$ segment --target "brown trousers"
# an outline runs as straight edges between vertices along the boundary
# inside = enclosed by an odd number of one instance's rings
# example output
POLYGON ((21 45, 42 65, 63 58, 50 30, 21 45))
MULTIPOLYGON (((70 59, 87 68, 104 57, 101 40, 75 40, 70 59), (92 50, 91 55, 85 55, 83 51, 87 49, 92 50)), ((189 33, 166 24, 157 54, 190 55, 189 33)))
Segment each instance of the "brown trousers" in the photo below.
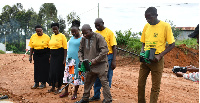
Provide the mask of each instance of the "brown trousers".
MULTIPOLYGON (((103 95, 105 100, 107 101, 111 101, 112 99, 112 97, 110 91, 109 83, 107 77, 107 72, 109 71, 105 70, 101 71, 96 71, 96 70, 92 68, 91 71, 86 73, 85 78, 84 87, 84 91, 82 99, 86 101, 89 101, 90 93, 90 91, 93 85, 96 80, 96 79, 98 76, 100 80, 103 88, 103 95)), ((101 66, 103 65, 98 65, 101 66)), ((105 69, 105 66, 104 67, 105 69)))
POLYGON ((141 63, 140 68, 138 82, 138 103, 146 103, 145 98, 145 87, 147 78, 151 70, 152 81, 152 85, 150 97, 150 103, 157 103, 158 98, 160 90, 161 79, 164 66, 164 56, 160 61, 155 63, 156 62, 150 63, 152 64, 141 63))

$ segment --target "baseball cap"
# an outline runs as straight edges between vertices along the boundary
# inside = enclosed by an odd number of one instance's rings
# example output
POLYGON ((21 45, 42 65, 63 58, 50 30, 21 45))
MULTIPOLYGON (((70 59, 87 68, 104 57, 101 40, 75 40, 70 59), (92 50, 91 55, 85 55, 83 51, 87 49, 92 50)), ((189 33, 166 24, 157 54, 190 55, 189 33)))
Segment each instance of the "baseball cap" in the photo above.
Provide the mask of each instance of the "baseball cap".
POLYGON ((193 38, 195 38, 198 34, 199 36, 199 24, 198 24, 194 31, 193 33, 192 31, 192 33, 188 35, 188 37, 193 38))

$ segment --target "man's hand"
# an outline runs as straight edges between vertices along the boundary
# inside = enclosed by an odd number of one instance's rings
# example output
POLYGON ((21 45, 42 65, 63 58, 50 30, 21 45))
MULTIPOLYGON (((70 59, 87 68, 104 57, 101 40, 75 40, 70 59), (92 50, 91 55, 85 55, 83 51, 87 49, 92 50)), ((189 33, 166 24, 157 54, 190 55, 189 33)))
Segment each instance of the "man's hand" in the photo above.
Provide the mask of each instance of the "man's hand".
POLYGON ((186 66, 187 70, 187 71, 192 72, 199 72, 199 69, 191 65, 190 66, 186 66))
POLYGON ((91 65, 93 65, 97 64, 96 60, 94 59, 91 60, 91 65))
POLYGON ((155 57, 153 61, 156 62, 160 61, 162 57, 161 55, 155 55, 155 57))
POLYGON ((114 70, 116 67, 116 63, 117 62, 113 61, 112 60, 111 65, 112 70, 114 70))
POLYGON ((32 56, 30 56, 29 59, 30 63, 32 63, 32 56))

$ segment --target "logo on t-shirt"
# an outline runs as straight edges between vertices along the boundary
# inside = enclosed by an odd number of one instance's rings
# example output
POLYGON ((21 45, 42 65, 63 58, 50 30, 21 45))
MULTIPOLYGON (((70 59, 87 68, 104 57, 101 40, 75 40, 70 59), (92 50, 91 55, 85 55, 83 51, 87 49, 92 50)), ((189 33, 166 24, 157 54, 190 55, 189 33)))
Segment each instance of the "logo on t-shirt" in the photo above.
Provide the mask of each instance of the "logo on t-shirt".
POLYGON ((154 33, 154 37, 157 37, 158 35, 158 33, 154 33))

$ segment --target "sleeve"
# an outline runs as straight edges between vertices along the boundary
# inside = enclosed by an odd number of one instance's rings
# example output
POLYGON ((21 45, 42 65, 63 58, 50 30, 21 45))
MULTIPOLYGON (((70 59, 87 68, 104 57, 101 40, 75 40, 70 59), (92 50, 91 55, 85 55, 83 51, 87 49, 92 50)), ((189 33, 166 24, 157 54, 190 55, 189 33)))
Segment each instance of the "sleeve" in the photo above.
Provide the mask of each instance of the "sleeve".
POLYGON ((146 24, 143 29, 143 30, 140 41, 144 43, 145 43, 145 34, 148 24, 146 24))
POLYGON ((99 36, 99 38, 97 38, 97 45, 98 45, 97 49, 101 50, 100 51, 99 55, 94 59, 98 62, 99 62, 106 57, 108 52, 109 52, 107 44, 104 38, 102 37, 104 36, 99 36))
POLYGON ((168 40, 165 40, 169 43, 167 44, 171 44, 175 42, 174 38, 170 24, 168 24, 166 28, 166 33, 167 31, 166 35, 166 39, 168 40))
POLYGON ((78 57, 80 61, 84 60, 84 39, 82 38, 80 42, 79 50, 78 53, 78 57))
POLYGON ((117 45, 116 38, 113 32, 110 30, 110 35, 111 33, 110 38, 110 45, 113 46, 113 45, 117 45))
POLYGON ((31 47, 29 48, 34 48, 32 45, 32 38, 31 36, 29 43, 28 47, 29 46, 31 47))
POLYGON ((62 38, 63 42, 63 48, 66 49, 67 49, 67 40, 64 34, 63 35, 63 40, 62 38))

